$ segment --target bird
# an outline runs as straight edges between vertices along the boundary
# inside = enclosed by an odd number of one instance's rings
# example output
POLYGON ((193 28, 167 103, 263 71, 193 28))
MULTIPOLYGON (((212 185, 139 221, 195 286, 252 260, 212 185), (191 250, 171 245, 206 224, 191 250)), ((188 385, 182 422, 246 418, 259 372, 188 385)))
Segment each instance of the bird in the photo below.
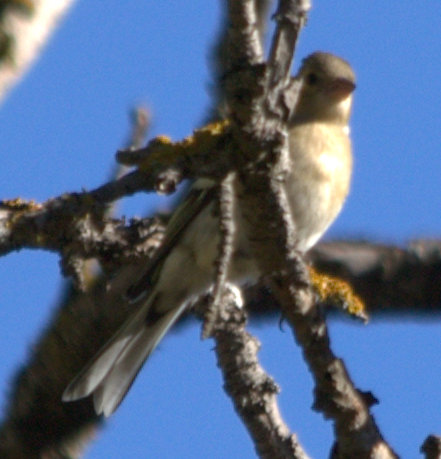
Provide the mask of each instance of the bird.
MULTIPOLYGON (((216 186, 206 179, 197 179, 184 200, 171 217, 166 230, 163 243, 151 260, 140 278, 127 292, 135 308, 120 328, 70 383, 62 395, 63 402, 74 401, 93 395, 94 408, 98 415, 110 416, 122 401, 145 362, 168 331, 184 312, 191 302, 212 286, 220 236, 219 218, 215 213, 216 186)), ((284 184, 296 230, 297 249, 304 254, 318 241, 338 215, 349 191, 352 167, 352 152, 349 129, 353 92, 355 88, 355 74, 350 64, 342 58, 327 52, 317 51, 305 58, 293 79, 299 83, 299 94, 288 123, 288 141, 290 158, 292 165, 284 184)), ((260 274, 241 226, 240 208, 234 213, 235 233, 232 258, 228 270, 228 282, 237 285, 257 280, 260 274)))

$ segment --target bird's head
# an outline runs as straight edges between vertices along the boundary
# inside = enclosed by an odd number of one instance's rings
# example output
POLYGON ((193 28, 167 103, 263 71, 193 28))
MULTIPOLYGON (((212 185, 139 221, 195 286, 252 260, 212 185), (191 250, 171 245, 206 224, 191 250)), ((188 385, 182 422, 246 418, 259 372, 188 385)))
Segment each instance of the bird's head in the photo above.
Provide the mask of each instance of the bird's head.
POLYGON ((352 93, 355 88, 355 75, 349 63, 343 59, 332 54, 324 52, 315 52, 304 59, 298 73, 295 78, 301 82, 299 98, 293 114, 293 121, 326 121, 346 125, 349 119, 352 100, 352 93))

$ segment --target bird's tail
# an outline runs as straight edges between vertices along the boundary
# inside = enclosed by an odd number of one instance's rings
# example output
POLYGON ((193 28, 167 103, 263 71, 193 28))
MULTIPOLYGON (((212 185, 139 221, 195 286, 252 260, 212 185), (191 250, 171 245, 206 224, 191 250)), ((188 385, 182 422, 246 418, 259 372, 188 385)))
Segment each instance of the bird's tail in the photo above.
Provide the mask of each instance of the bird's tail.
POLYGON ((156 295, 151 295, 147 302, 125 322, 122 326, 66 388, 62 396, 62 401, 74 401, 88 396, 93 393, 94 406, 97 414, 111 415, 120 404, 145 361, 156 347, 164 335, 180 316, 183 307, 174 308, 161 315, 155 314, 149 319, 149 314, 154 304, 156 295))

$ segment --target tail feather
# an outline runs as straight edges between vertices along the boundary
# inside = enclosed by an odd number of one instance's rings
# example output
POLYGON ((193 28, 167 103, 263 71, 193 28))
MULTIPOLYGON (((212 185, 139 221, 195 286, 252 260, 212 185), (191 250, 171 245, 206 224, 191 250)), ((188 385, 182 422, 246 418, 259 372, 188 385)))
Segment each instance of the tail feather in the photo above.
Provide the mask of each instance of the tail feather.
POLYGON ((64 392, 62 397, 63 401, 74 401, 88 396, 93 393, 95 411, 99 414, 110 415, 119 405, 136 377, 144 362, 149 356, 169 329, 179 317, 183 307, 173 309, 161 316, 153 323, 147 323, 146 318, 153 302, 152 297, 139 310, 132 315, 89 363, 69 385, 64 392))
POLYGON ((95 411, 99 414, 103 413, 105 416, 109 416, 114 412, 121 402, 128 391, 146 359, 147 359, 156 347, 164 335, 175 322, 179 316, 180 311, 172 310, 162 317, 153 325, 146 326, 135 336, 130 341, 113 363, 109 371, 94 392, 94 403, 95 411))

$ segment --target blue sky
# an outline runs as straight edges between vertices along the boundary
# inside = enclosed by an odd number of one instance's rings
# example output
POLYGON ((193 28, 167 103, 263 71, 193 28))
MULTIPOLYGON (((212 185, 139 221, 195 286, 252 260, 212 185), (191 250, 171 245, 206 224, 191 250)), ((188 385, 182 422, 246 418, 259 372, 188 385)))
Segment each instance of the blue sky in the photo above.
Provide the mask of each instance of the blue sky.
MULTIPOLYGON (((105 2, 79 2, 68 15, 36 65, 0 108, 0 143, 3 147, 0 187, 0 198, 25 197, 41 201, 68 191, 93 188, 106 180, 116 150, 124 143, 128 129, 128 110, 140 102, 150 107, 153 114, 152 135, 165 133, 178 140, 199 125, 209 104, 208 51, 218 26, 221 2, 208 0, 147 2, 136 0, 125 2, 109 0, 105 2)), ((343 212, 326 237, 361 237, 399 245, 417 237, 440 237, 441 106, 441 40, 439 34, 440 2, 360 2, 341 0, 334 2, 315 2, 309 21, 301 37, 296 60, 317 49, 334 52, 351 61, 358 77, 352 124, 355 161, 352 191, 343 212)), ((88 450, 86 458, 150 457, 155 458, 254 458, 254 449, 223 391, 210 341, 200 342, 198 324, 169 335, 141 373, 126 400, 88 450)), ((438 315, 431 320, 373 321, 366 327, 341 319, 331 319, 330 327, 334 350, 345 360, 358 388, 373 391, 381 403, 373 411, 382 432, 402 457, 414 459, 427 433, 441 433, 441 404, 439 397, 441 334, 438 315)), ((25 251, 2 258, 0 265, 2 288, 0 311, 0 378, 2 402, 6 399, 9 382, 17 366, 23 363, 57 301, 62 283, 56 254, 25 251)), ((312 457, 325 458, 332 442, 331 425, 309 409, 312 403, 312 381, 288 331, 280 332, 276 319, 250 326, 262 342, 261 361, 282 387, 280 400, 283 416, 312 457)), ((125 200, 122 212, 128 216, 144 214, 145 210, 168 205, 165 200, 157 201, 154 196, 142 195, 125 200)))

